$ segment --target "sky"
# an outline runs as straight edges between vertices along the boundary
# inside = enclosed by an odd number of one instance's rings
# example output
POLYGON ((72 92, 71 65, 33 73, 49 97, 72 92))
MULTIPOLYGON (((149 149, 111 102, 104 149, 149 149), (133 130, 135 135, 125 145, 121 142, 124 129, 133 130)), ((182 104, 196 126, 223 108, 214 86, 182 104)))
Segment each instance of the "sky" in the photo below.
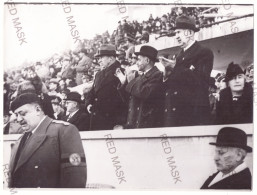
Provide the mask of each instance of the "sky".
POLYGON ((55 53, 60 53, 65 50, 70 49, 74 49, 77 45, 79 39, 92 39, 97 33, 100 34, 108 30, 111 35, 113 31, 117 26, 119 21, 124 17, 129 16, 129 20, 137 19, 137 20, 141 21, 148 18, 151 12, 154 16, 161 12, 171 10, 171 6, 164 6, 160 9, 155 6, 150 6, 128 7, 122 8, 117 6, 117 4, 109 5, 69 4, 71 5, 53 4, 18 4, 14 5, 4 5, 4 67, 6 68, 15 67, 21 65, 23 62, 40 61, 51 56, 55 53), (69 25, 70 21, 74 21, 73 23, 69 25))

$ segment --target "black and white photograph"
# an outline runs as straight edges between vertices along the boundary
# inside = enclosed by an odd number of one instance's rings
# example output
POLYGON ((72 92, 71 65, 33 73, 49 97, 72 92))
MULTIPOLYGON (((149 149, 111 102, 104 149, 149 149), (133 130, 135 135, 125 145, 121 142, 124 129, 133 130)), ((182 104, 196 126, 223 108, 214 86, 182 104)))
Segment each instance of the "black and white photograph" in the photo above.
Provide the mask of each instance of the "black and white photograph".
POLYGON ((75 1, 71 0, 49 1, 23 1, 7 0, 2 2, 3 20, 2 62, 3 88, 3 133, 1 137, 3 149, 3 190, 8 194, 20 193, 24 190, 65 190, 94 191, 113 191, 150 190, 210 192, 253 192, 256 165, 254 167, 254 125, 256 96, 254 78, 254 1, 225 0, 200 2, 182 0, 160 1, 117 0, 107 1, 75 1))

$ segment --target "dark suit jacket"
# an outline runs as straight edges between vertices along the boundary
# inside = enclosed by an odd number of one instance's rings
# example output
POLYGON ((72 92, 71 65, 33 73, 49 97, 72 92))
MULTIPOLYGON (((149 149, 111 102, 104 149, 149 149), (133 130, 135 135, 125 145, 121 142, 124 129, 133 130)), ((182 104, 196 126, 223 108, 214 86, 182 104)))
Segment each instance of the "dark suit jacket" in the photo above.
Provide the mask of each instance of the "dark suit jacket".
POLYGON ((220 92, 220 101, 217 102, 216 115, 216 123, 219 124, 233 124, 248 123, 252 123, 253 121, 253 90, 251 85, 247 83, 245 83, 245 87, 244 87, 242 96, 237 100, 239 101, 234 102, 232 96, 231 89, 228 87, 224 89, 220 92))
MULTIPOLYGON (((151 70, 148 71, 145 75, 139 76, 134 79, 127 84, 125 88, 125 91, 127 94, 122 93, 124 98, 128 95, 129 99, 129 108, 127 122, 124 128, 148 128, 159 127, 161 126, 160 119, 160 111, 161 95, 160 90, 163 83, 163 76, 162 74, 155 65, 151 70)), ((120 92, 122 92, 122 87, 120 92)))
POLYGON ((16 167, 14 167, 14 161, 21 139, 19 139, 13 147, 10 163, 10 177, 9 188, 35 188, 39 187, 44 188, 84 188, 86 184, 86 164, 84 151, 78 129, 73 125, 67 122, 54 120, 48 117, 46 117, 39 126, 38 128, 27 141, 27 142, 21 153, 20 157, 17 163, 16 167), (74 155, 76 157, 80 156, 80 161, 76 161, 79 159, 74 159, 74 155))
POLYGON ((251 189, 251 174, 249 168, 245 169, 240 172, 226 178, 216 183, 215 183, 209 187, 208 186, 215 177, 219 172, 216 173, 211 176, 206 180, 201 188, 202 189, 251 189))
POLYGON ((116 62, 105 69, 100 71, 96 74, 93 86, 91 90, 88 94, 86 102, 93 105, 92 110, 90 125, 90 130, 111 130, 116 125, 120 125, 124 124, 126 120, 127 106, 120 95, 117 88, 120 82, 118 78, 114 75, 117 68, 120 68, 120 64, 117 60, 116 62))
POLYGON ((203 47, 196 41, 190 48, 185 51, 185 53, 182 49, 176 58, 176 64, 173 71, 164 85, 164 105, 163 109, 164 117, 164 126, 168 127, 177 126, 197 125, 201 125, 208 124, 209 121, 210 111, 208 91, 210 74, 212 70, 213 66, 213 54, 211 50, 203 47))
POLYGON ((74 125, 78 128, 79 131, 85 131, 89 130, 90 116, 87 114, 81 109, 80 109, 68 120, 67 121, 68 116, 65 116, 63 119, 68 122, 74 125))

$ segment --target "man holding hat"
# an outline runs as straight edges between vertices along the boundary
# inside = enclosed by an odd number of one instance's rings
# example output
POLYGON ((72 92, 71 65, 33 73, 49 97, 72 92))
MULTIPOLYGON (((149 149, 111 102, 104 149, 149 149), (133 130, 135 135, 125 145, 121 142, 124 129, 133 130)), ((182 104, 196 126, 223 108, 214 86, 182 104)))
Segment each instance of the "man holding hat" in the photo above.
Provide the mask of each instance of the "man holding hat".
POLYGON ((118 92, 117 87, 119 83, 119 79, 116 77, 114 75, 117 68, 120 68, 120 63, 116 59, 116 55, 115 46, 111 45, 103 44, 99 49, 97 54, 95 57, 97 58, 102 70, 96 73, 95 78, 92 89, 89 93, 86 101, 87 102, 87 109, 90 114, 91 112, 90 130, 109 130, 113 129, 115 125, 124 123, 126 119, 126 115, 127 109, 126 105, 123 101, 118 92))
POLYGON ((142 46, 139 52, 134 52, 138 57, 137 65, 139 70, 144 74, 129 81, 128 76, 123 74, 118 68, 116 72, 116 76, 120 79, 121 84, 120 91, 123 97, 127 102, 129 99, 129 110, 128 115, 127 122, 124 128, 130 128, 128 129, 137 128, 148 128, 159 127, 161 126, 160 113, 160 103, 162 94, 161 93, 161 87, 163 83, 162 81, 163 75, 154 64, 159 61, 157 58, 158 51, 154 48, 150 46, 142 46))
POLYGON ((9 184, 9 188, 84 188, 86 184, 86 180, 87 176, 85 156, 80 136, 77 128, 72 124, 62 121, 54 120, 45 115, 40 104, 40 100, 36 94, 30 93, 24 93, 17 97, 11 104, 11 108, 22 128, 25 132, 12 148, 12 153, 10 163, 9 184))
POLYGON ((170 127, 171 126, 205 125, 209 123, 210 109, 208 95, 209 80, 213 65, 213 53, 210 49, 202 47, 194 38, 195 32, 200 31, 196 27, 194 19, 190 17, 182 15, 176 19, 175 32, 176 33, 175 37, 181 49, 176 58, 172 60, 168 60, 164 58, 161 59, 161 63, 165 66, 164 77, 165 85, 164 89, 165 103, 163 110, 164 116, 164 126, 170 127))
POLYGON ((245 132, 240 129, 235 128, 231 127, 223 127, 219 132, 217 137, 217 141, 214 143, 212 142, 209 144, 217 146, 216 147, 214 160, 217 167, 218 172, 215 173, 206 180, 201 188, 202 189, 251 189, 251 173, 249 169, 245 163, 244 160, 248 152, 252 152, 252 148, 247 145, 247 136, 245 132))
POLYGON ((217 103, 216 122, 218 124, 230 124, 249 123, 253 123, 253 90, 251 85, 245 81, 245 76, 243 71, 239 65, 231 62, 228 66, 225 78, 225 82, 226 82, 228 87, 224 89, 220 92, 220 97, 217 103))
POLYGON ((69 94, 68 92, 66 99, 65 97, 66 112, 69 114, 63 118, 64 120, 76 126, 77 127, 79 131, 84 131, 89 130, 89 125, 90 121, 89 119, 89 115, 85 113, 81 107, 82 102, 80 93, 75 92, 70 92, 69 94))

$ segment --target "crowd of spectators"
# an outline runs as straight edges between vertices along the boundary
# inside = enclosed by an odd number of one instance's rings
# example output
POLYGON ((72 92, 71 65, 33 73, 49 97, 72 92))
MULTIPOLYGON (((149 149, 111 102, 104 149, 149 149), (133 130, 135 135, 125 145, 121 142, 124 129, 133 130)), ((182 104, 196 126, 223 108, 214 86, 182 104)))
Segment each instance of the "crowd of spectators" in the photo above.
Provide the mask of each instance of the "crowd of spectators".
MULTIPOLYGON (((133 55, 133 49, 128 56, 126 52, 131 50, 135 45, 148 42, 150 34, 158 34, 161 36, 172 36, 176 17, 185 14, 194 18, 198 27, 216 21, 212 18, 204 18, 201 13, 209 10, 210 13, 216 13, 217 9, 211 9, 207 7, 181 7, 171 9, 171 12, 155 18, 151 14, 148 20, 141 23, 134 21, 122 21, 118 23, 118 27, 111 35, 107 32, 97 36, 92 40, 88 40, 84 39, 81 43, 79 47, 72 51, 68 51, 60 55, 55 54, 43 62, 36 62, 20 69, 4 73, 4 127, 8 126, 8 133, 20 133, 19 125, 16 123, 9 110, 10 102, 21 93, 30 92, 34 92, 41 98, 44 112, 50 117, 60 120, 60 116, 65 116, 66 108, 65 99, 72 88, 84 84, 88 87, 83 88, 82 96, 82 100, 85 101, 89 90, 92 85, 95 75, 101 68, 95 57, 99 47, 103 44, 112 44, 116 46, 118 54, 117 59, 121 64, 123 68, 130 67, 136 71, 137 56, 133 55)), ((215 116, 216 101, 219 97, 219 91, 226 87, 224 80, 225 76, 220 74, 210 80, 210 98, 212 113, 215 116)), ((246 69, 245 73, 247 77, 246 82, 253 83, 253 65, 246 69)))

